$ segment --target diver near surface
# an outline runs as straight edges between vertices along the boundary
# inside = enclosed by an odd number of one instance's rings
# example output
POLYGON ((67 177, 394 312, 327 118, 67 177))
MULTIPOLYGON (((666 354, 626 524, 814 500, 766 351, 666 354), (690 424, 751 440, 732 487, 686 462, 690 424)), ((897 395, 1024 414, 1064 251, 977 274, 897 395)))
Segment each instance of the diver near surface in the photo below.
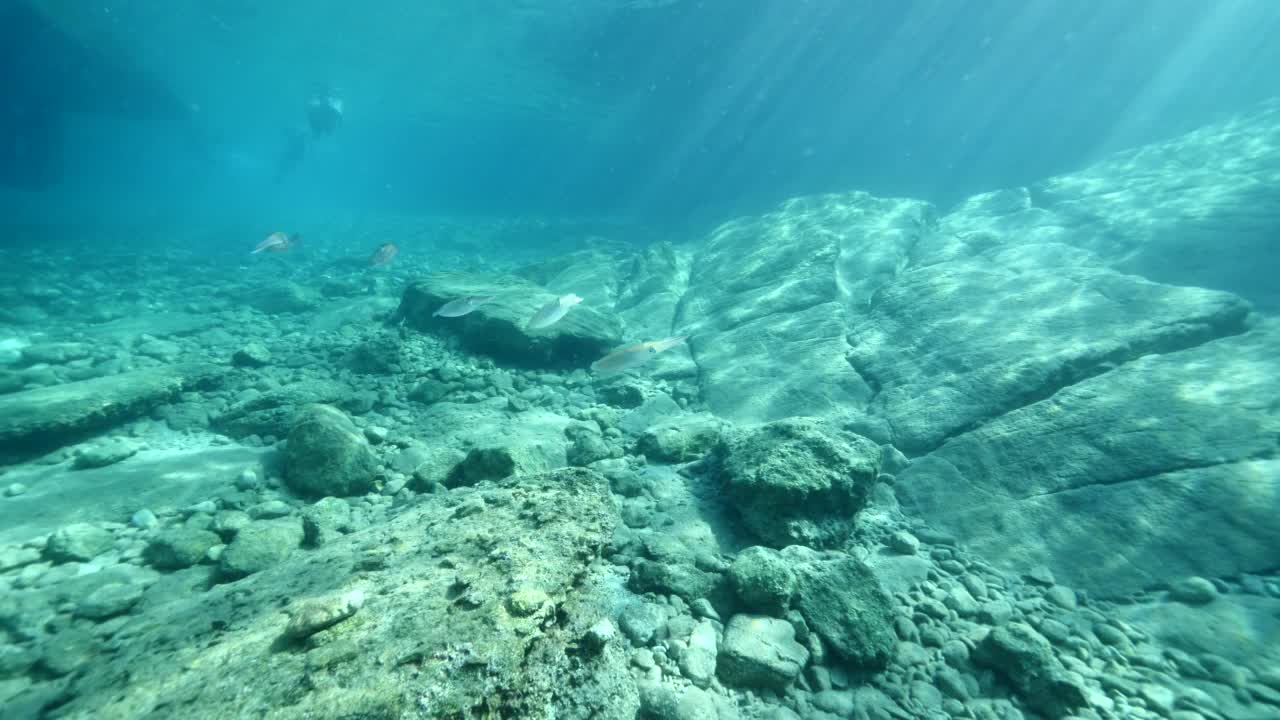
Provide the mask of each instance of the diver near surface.
POLYGON ((325 90, 314 94, 307 102, 307 115, 313 136, 318 137, 332 135, 342 123, 344 102, 336 93, 329 90, 325 90))
POLYGON ((316 139, 333 135, 341 126, 343 118, 344 101, 334 90, 323 88, 311 94, 306 103, 305 110, 310 131, 309 136, 307 130, 300 127, 293 127, 286 130, 284 144, 276 163, 275 178, 277 182, 292 174, 305 158, 309 142, 316 139))

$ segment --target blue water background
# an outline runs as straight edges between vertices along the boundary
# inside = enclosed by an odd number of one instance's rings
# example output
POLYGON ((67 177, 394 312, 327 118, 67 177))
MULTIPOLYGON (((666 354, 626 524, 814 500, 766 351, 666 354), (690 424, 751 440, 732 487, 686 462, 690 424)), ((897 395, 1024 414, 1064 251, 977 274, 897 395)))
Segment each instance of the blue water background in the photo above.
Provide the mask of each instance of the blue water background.
POLYGON ((903 0, 756 0, 425 3, 405 0, 252 3, 246 0, 78 2, 11 0, 0 19, 0 88, 8 102, 0 126, 9 147, 0 154, 0 209, 10 223, 150 223, 177 228, 232 219, 274 226, 267 218, 342 212, 359 213, 618 216, 660 227, 701 227, 739 214, 763 211, 792 195, 852 189, 931 200, 945 207, 971 194, 1078 169, 1109 152, 1169 137, 1238 112, 1280 91, 1280 3, 1263 0, 903 0), (345 124, 334 137, 317 139, 291 173, 278 169, 286 136, 306 126, 302 106, 315 87, 336 87, 346 102, 345 124))

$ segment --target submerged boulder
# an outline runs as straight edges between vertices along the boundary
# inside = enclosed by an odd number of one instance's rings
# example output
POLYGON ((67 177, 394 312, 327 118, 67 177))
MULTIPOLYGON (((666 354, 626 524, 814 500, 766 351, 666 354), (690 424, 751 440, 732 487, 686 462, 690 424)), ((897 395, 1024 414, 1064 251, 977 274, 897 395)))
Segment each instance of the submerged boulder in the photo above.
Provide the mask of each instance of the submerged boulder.
POLYGON ((725 423, 710 413, 696 413, 682 416, 647 428, 636 441, 636 451, 652 461, 679 463, 698 459, 713 447, 719 438, 725 423))
POLYGON ((325 405, 310 405, 299 412, 293 428, 289 432, 285 456, 285 480, 291 489, 306 495, 340 497, 366 493, 373 489, 376 461, 367 441, 341 410, 325 405))
POLYGON ((490 447, 473 448, 446 476, 444 483, 447 487, 469 486, 485 480, 496 480, 515 475, 527 475, 551 470, 555 465, 554 460, 537 446, 510 445, 490 447))
POLYGON ((217 430, 233 437, 240 438, 255 434, 281 436, 286 435, 294 424, 297 412, 308 404, 343 404, 351 395, 350 388, 342 383, 330 380, 308 379, 248 398, 232 406, 215 418, 213 424, 217 430))
POLYGON ((219 572, 226 579, 233 580, 262 571, 283 561, 302 544, 305 534, 302 523, 295 518, 284 518, 253 523, 241 529, 219 558, 219 572))
POLYGON ((200 562, 210 548, 221 543, 220 537, 213 532, 196 528, 178 527, 163 531, 151 539, 142 555, 152 566, 164 570, 175 570, 188 567, 200 562))
POLYGON ((1005 678, 1028 705, 1052 719, 1069 715, 1073 709, 1087 706, 1087 697, 1081 680, 1070 673, 1055 656, 1050 642, 1027 624, 1018 622, 993 629, 975 648, 973 658, 976 663, 993 670, 1005 678))
POLYGON ((808 662, 809 652, 795 638, 795 630, 789 622, 769 617, 748 615, 734 615, 727 624, 717 660, 717 674, 726 684, 747 688, 784 689, 794 681, 808 662))
POLYGON ((729 577, 739 602, 749 610, 781 616, 788 608, 795 592, 796 578, 795 570, 778 551, 760 546, 752 546, 740 552, 730 567, 729 577))
POLYGON ((777 547, 796 544, 818 547, 836 546, 849 535, 854 515, 861 509, 878 475, 881 451, 874 442, 855 434, 838 431, 822 421, 810 418, 792 418, 726 433, 716 449, 720 474, 729 496, 747 528, 767 544, 777 547))
POLYGON ((802 546, 791 546, 779 551, 757 545, 741 551, 728 572, 738 602, 747 610, 781 617, 790 610, 798 611, 805 623, 843 661, 860 669, 879 670, 885 666, 896 650, 896 638, 892 626, 893 616, 891 599, 870 567, 852 556, 836 551, 819 552, 802 546))
POLYGON ((87 433, 108 429, 117 424, 148 413, 157 406, 175 398, 183 391, 214 384, 222 375, 223 369, 210 364, 191 364, 153 368, 13 393, 0 398, 0 458, 27 455, 64 444, 87 433))
POLYGON ((952 536, 964 538, 967 548, 1005 570, 1023 574, 1042 564, 1062 583, 1104 598, 1174 583, 1188 576, 1227 577, 1266 572, 1275 567, 1280 538, 1274 503, 1258 501, 1280 495, 1280 459, 1274 456, 1280 432, 1280 380, 1275 358, 1280 357, 1280 323, 1268 321, 1247 333, 1220 339, 1192 349, 1146 356, 1056 392, 1052 397, 1020 408, 949 440, 934 452, 916 459, 900 474, 894 490, 905 511, 952 536))
POLYGON ((578 306, 549 328, 531 330, 526 328, 527 321, 544 304, 555 296, 538 286, 516 277, 455 272, 441 272, 427 275, 406 287, 397 314, 406 324, 419 330, 455 334, 470 351, 520 366, 547 368, 568 368, 585 367, 622 343, 621 323, 615 316, 587 304, 578 306), (490 296, 494 298, 465 316, 448 318, 434 316, 434 312, 445 303, 465 296, 490 296))
POLYGON ((810 626, 842 660, 859 668, 877 670, 884 668, 896 651, 896 637, 892 627, 893 617, 891 599, 869 566, 856 558, 841 552, 820 553, 800 546, 791 546, 779 553, 786 564, 794 568, 796 576, 796 591, 792 604, 810 626))

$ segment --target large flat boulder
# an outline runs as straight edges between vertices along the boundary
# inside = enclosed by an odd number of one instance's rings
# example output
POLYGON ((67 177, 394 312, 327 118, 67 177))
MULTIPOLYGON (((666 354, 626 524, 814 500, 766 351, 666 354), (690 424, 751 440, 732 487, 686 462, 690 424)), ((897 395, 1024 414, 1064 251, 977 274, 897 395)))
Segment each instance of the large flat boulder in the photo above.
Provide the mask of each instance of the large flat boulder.
POLYGON ((1280 494, 1280 382, 1276 358, 1280 358, 1280 327, 1272 321, 1246 333, 1176 352, 1147 355, 1063 389, 955 437, 902 472, 896 488, 905 509, 950 532, 991 560, 1020 571, 1040 564, 1049 567, 1060 581, 1103 595, 1120 595, 1190 575, 1223 577, 1274 569, 1280 531, 1273 499, 1280 494))
POLYGON ((1118 153, 1083 170, 1045 180, 1029 188, 1029 199, 1037 206, 1070 218, 1074 242, 1098 254, 1115 268, 1164 282, 1199 285, 1239 293, 1266 311, 1280 310, 1280 284, 1275 282, 1275 268, 1280 267, 1280 244, 1275 241, 1280 215, 1280 197, 1274 190, 1280 183, 1280 100, 1271 99, 1253 110, 1165 141, 1118 153))
POLYGON ((848 352, 846 314, 843 305, 833 300, 793 312, 765 316, 722 330, 693 336, 689 343, 698 369, 703 398, 714 413, 738 422, 761 422, 801 415, 825 417, 839 416, 864 407, 874 394, 871 388, 846 360, 848 352))
POLYGON ((1151 353, 1167 353, 1245 331, 1251 306, 1233 294, 1199 288, 1169 286, 1091 266, 1061 267, 1051 262, 1061 246, 1042 244, 1029 257, 957 259, 907 270, 877 293, 869 310, 849 331, 849 362, 878 390, 868 410, 882 422, 887 439, 909 454, 927 452, 948 439, 1106 370, 1151 353))
POLYGON ((182 337, 193 335, 217 326, 220 320, 216 315, 179 312, 134 313, 105 323, 84 326, 83 332, 86 337, 94 341, 125 341, 132 342, 144 335, 161 338, 182 337))
POLYGON ((187 364, 141 370, 14 393, 0 397, 0 460, 9 460, 70 442, 88 433, 107 429, 116 424, 144 415, 157 406, 174 399, 183 391, 212 384, 222 376, 224 369, 208 364, 187 364))
POLYGON ((622 343, 622 324, 608 309, 593 307, 583 302, 550 328, 529 331, 524 325, 543 304, 557 296, 520 277, 452 272, 441 272, 427 275, 406 286, 397 314, 408 325, 420 330, 456 335, 467 350, 518 366, 545 368, 584 368, 622 343), (433 316, 436 310, 449 301, 472 295, 493 295, 494 299, 466 316, 450 318, 433 316))
POLYGON ((717 228, 696 251, 674 328, 692 335, 690 343, 704 397, 714 412, 737 422, 763 422, 795 415, 837 416, 862 410, 874 391, 844 359, 850 348, 845 338, 850 308, 892 273, 931 215, 930 206, 919 201, 883 199, 856 192, 793 199, 771 214, 732 221, 717 228))

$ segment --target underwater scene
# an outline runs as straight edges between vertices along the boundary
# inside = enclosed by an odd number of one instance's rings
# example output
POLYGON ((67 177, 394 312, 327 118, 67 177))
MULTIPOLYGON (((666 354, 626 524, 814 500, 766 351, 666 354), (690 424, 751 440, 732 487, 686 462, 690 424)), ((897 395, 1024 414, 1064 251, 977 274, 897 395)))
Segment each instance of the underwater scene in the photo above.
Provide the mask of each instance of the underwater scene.
POLYGON ((1280 58, 1280 1, 1243 0, 3 0, 0 12, 0 720, 633 720, 1280 720, 1280 58))

